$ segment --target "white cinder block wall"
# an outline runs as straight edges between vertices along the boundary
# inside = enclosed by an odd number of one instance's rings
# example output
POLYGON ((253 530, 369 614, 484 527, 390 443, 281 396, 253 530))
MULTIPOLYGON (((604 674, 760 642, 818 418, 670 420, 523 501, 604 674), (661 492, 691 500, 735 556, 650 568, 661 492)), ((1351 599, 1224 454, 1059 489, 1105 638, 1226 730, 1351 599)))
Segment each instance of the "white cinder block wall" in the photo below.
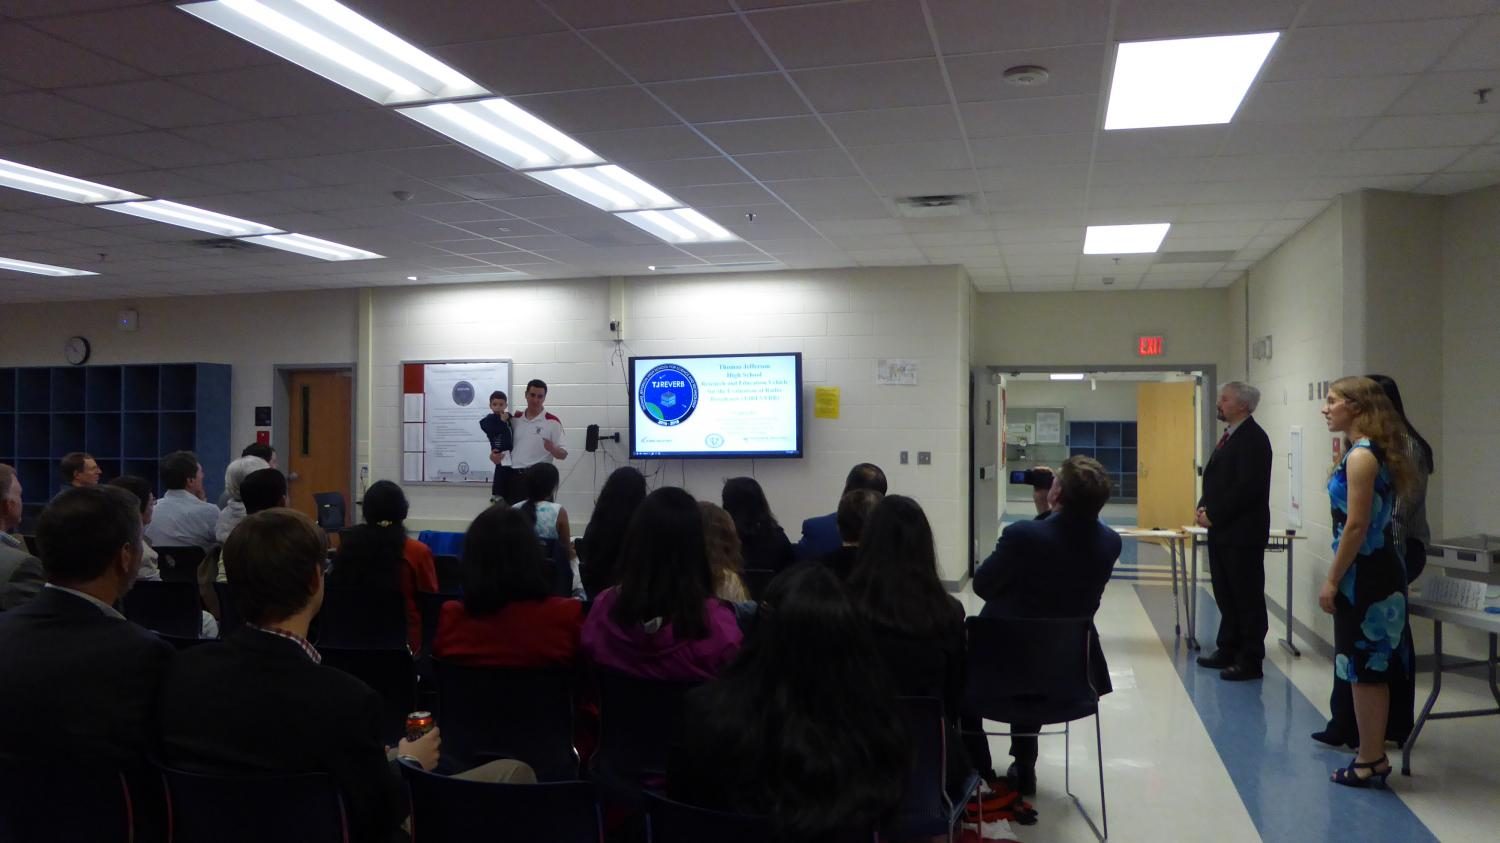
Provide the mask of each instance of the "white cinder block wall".
MULTIPOLYGON (((611 315, 609 281, 595 280, 374 290, 368 316, 373 387, 368 402, 372 479, 399 477, 398 365, 402 360, 512 357, 516 392, 530 377, 549 382, 549 407, 566 425, 571 458, 559 466, 565 478, 559 498, 576 524, 586 523, 597 488, 612 469, 626 462, 627 444, 604 443, 595 456, 583 452, 584 426, 595 423, 628 437, 628 397, 624 359, 630 356, 789 351, 804 354, 805 460, 719 461, 655 460, 639 465, 654 485, 683 485, 700 498, 717 500, 724 479, 745 473, 759 479, 793 542, 803 518, 832 511, 850 465, 869 460, 886 468, 893 491, 917 497, 933 522, 944 579, 957 582, 967 571, 967 401, 969 281, 956 267, 922 267, 723 275, 638 277, 623 279, 624 339, 617 348, 606 327, 611 315), (880 386, 875 383, 876 360, 885 356, 918 359, 918 386, 880 386), (840 387, 842 408, 838 420, 813 419, 813 390, 818 386, 840 387), (932 451, 932 465, 916 466, 916 451, 932 451), (911 451, 911 465, 899 466, 898 451, 911 451)), ((485 488, 409 487, 413 526, 461 530, 488 502, 485 488)))

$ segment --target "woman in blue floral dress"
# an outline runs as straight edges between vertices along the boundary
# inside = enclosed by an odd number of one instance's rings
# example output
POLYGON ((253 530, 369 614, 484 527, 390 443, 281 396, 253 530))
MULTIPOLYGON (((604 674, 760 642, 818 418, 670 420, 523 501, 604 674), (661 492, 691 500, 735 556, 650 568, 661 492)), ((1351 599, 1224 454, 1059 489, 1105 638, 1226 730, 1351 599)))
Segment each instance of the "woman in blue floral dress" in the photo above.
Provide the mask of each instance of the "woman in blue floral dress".
POLYGON ((1332 775, 1333 782, 1354 787, 1383 786, 1392 768, 1384 750, 1391 681, 1411 674, 1413 650, 1405 632, 1407 619, 1406 573, 1393 541, 1392 518, 1398 493, 1408 491, 1415 474, 1404 444, 1404 425, 1380 385, 1365 377, 1346 377, 1332 383, 1322 412, 1330 431, 1345 433, 1348 443, 1344 457, 1327 484, 1332 505, 1334 562, 1318 596, 1321 608, 1334 615, 1335 675, 1351 684, 1360 744, 1355 760, 1332 775))

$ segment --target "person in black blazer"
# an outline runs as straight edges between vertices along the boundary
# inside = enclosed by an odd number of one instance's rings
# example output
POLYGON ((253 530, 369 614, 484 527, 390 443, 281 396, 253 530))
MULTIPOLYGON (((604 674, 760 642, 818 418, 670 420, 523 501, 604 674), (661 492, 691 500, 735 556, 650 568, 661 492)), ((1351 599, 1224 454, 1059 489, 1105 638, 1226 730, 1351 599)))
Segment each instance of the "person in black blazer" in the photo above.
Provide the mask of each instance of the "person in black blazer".
POLYGON ((1208 549, 1212 585, 1221 620, 1214 653, 1197 659, 1199 665, 1220 670, 1221 678, 1231 681, 1261 679, 1268 620, 1264 589, 1264 550, 1269 537, 1270 521, 1269 504, 1272 458, 1270 439, 1252 416, 1261 396, 1256 388, 1239 381, 1224 384, 1217 399, 1217 417, 1228 424, 1202 472, 1203 493, 1197 508, 1195 522, 1208 530, 1208 549))
MULTIPOLYGON (((1063 463, 1047 493, 1048 515, 1006 526, 994 550, 973 574, 974 593, 985 601, 980 617, 1041 618, 1093 618, 1121 551, 1121 536, 1097 517, 1110 496, 1109 474, 1100 463, 1090 457, 1074 456, 1063 463)), ((1011 754, 1015 761, 1010 774, 1023 794, 1035 793, 1035 763, 1038 751, 1036 737, 1012 737, 1011 754)), ((1101 696, 1113 690, 1104 656, 1095 633, 1090 657, 1092 683, 1101 696)), ((1011 723, 1012 732, 1038 732, 1041 723, 1011 723)))
MULTIPOLYGON (((795 548, 797 561, 805 561, 823 559, 839 551, 848 540, 841 537, 836 512, 803 520, 800 539, 795 548)), ((870 463, 861 463, 854 466, 847 476, 841 498, 853 490, 866 489, 883 496, 887 493, 887 478, 880 467, 870 463)))

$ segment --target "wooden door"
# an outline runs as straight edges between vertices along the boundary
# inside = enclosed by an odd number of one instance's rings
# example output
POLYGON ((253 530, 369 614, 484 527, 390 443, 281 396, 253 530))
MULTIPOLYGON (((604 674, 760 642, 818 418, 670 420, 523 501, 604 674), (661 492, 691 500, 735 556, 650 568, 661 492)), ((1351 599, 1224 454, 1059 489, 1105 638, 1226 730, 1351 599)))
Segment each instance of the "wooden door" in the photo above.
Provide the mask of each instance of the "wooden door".
POLYGON ((1137 424, 1138 428, 1138 525, 1147 528, 1175 528, 1192 523, 1196 502, 1196 476, 1194 464, 1195 408, 1195 383, 1189 382, 1143 383, 1138 386, 1137 424))
POLYGON ((349 370, 329 371, 297 371, 289 376, 288 452, 283 458, 289 481, 290 506, 317 519, 313 493, 337 491, 345 496, 346 522, 353 514, 353 502, 350 495, 352 468, 352 415, 353 377, 349 370))

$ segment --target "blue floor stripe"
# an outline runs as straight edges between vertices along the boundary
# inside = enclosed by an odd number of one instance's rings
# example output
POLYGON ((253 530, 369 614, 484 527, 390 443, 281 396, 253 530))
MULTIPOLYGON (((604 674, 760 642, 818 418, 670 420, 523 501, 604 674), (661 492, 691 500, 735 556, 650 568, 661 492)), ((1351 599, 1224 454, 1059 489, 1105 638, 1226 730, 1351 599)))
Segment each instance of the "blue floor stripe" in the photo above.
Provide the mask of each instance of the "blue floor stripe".
MULTIPOLYGON (((1391 776, 1396 793, 1340 787, 1327 780, 1333 769, 1348 763, 1349 755, 1317 747, 1307 735, 1325 726, 1324 716, 1270 660, 1265 661, 1263 681, 1231 683, 1220 680, 1215 671, 1199 667, 1193 661, 1197 654, 1173 637, 1173 599, 1165 589, 1136 586, 1136 590, 1219 755, 1262 838, 1267 841, 1334 840, 1363 841, 1399 840, 1408 843, 1439 840, 1397 795, 1404 782, 1391 776)), ((1198 634, 1210 650, 1219 618, 1211 594, 1200 590, 1198 634)), ((1399 766, 1399 757, 1392 756, 1393 766, 1399 766)))

